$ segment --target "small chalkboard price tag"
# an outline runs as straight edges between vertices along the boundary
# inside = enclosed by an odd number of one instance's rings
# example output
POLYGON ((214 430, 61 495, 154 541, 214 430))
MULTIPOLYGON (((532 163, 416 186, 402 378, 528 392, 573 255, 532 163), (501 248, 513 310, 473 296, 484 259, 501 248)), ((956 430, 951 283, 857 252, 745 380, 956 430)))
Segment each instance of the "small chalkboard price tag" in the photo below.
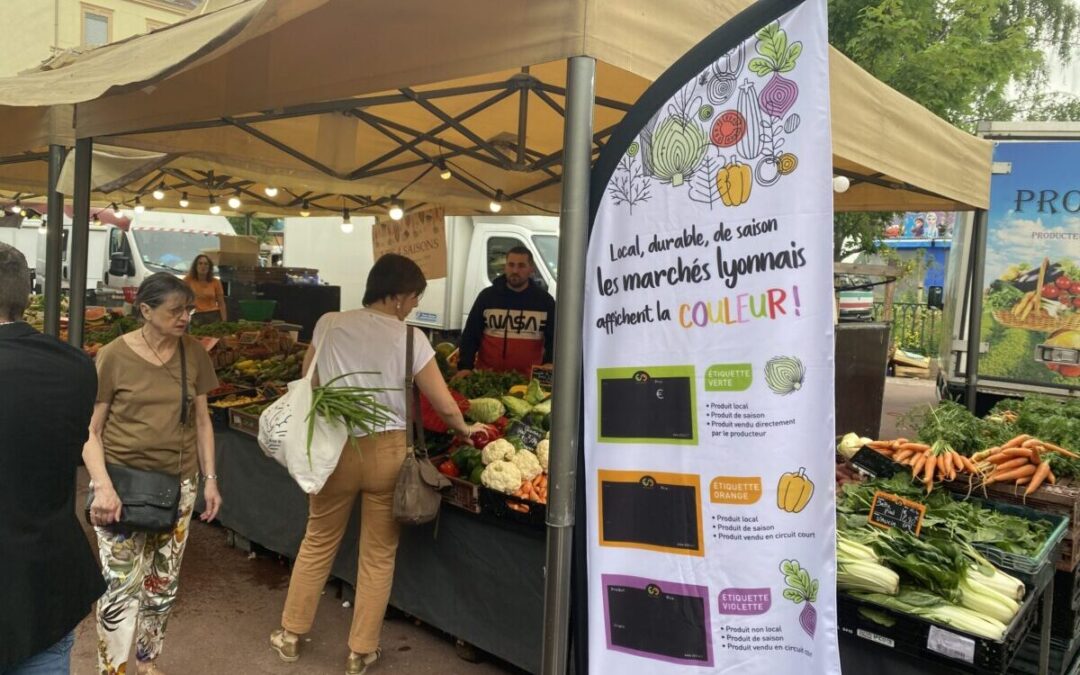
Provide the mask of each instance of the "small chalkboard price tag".
POLYGON ((536 445, 544 438, 544 432, 528 425, 520 421, 515 421, 506 428, 504 435, 506 437, 515 437, 519 438, 525 447, 531 449, 535 449, 536 445))
POLYGON ((919 537, 926 506, 886 492, 877 491, 874 496, 868 518, 870 524, 883 529, 897 528, 919 537))
POLYGON ((533 366, 531 372, 531 378, 537 381, 543 391, 552 392, 553 376, 553 366, 533 366))

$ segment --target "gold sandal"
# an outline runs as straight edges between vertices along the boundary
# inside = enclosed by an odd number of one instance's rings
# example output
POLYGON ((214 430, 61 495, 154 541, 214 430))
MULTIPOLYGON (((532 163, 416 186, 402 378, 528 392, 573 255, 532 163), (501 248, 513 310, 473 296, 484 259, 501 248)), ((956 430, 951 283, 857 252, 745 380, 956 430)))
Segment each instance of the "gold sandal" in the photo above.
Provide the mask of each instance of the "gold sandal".
POLYGON ((351 651, 346 664, 346 675, 364 675, 370 666, 374 664, 381 656, 381 649, 377 648, 375 651, 365 654, 358 654, 351 651))
POLYGON ((299 636, 293 634, 282 628, 280 628, 271 632, 270 641, 271 646, 283 661, 291 663, 299 660, 299 636))

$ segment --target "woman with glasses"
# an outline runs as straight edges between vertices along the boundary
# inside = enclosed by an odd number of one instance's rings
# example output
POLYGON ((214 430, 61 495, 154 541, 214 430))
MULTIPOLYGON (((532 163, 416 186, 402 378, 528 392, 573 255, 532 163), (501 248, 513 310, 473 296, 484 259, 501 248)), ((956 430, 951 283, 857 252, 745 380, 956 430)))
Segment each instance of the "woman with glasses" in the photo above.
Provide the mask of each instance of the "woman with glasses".
POLYGON ((220 321, 227 321, 227 312, 223 286, 220 280, 214 274, 213 264, 208 256, 200 253, 193 261, 184 281, 191 289, 194 294, 195 313, 192 317, 192 324, 197 326, 220 321))
POLYGON ((166 624, 177 593, 179 571, 196 496, 200 466, 205 483, 203 489, 205 507, 200 520, 212 521, 222 504, 215 473, 214 439, 206 396, 218 384, 210 358, 197 340, 186 335, 193 308, 194 293, 183 281, 166 272, 149 276, 139 288, 135 304, 144 324, 99 350, 96 359, 98 390, 83 458, 91 479, 92 501, 89 514, 97 537, 99 556, 107 589, 97 605, 98 672, 107 675, 125 672, 131 644, 135 640, 138 674, 164 675, 155 662, 162 650, 166 624), (179 476, 180 496, 174 529, 161 533, 133 530, 122 524, 122 503, 109 473, 114 466, 179 476))

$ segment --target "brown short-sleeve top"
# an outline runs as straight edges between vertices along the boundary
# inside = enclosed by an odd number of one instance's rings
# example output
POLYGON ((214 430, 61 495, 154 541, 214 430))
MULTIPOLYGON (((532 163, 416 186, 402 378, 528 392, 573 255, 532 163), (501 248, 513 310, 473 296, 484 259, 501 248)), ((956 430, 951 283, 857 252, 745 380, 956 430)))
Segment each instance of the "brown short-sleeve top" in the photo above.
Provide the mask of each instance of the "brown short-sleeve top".
MULTIPOLYGON (((179 465, 183 478, 192 477, 198 473, 197 441, 194 407, 189 412, 187 426, 181 426, 181 360, 179 348, 166 364, 153 364, 136 353, 122 337, 102 348, 95 358, 98 375, 97 402, 111 404, 103 432, 103 442, 106 461, 134 468, 176 474, 179 465)), ((200 343, 186 335, 184 341, 189 401, 219 386, 210 358, 200 343)))

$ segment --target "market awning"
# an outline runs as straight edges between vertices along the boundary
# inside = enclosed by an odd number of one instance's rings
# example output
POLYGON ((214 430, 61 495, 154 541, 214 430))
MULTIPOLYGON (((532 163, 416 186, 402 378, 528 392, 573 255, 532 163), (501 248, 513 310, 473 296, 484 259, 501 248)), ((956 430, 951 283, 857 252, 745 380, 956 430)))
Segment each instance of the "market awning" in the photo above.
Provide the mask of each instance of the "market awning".
MULTIPOLYGON (((207 172, 238 177, 254 192, 263 184, 290 188, 275 201, 258 205, 269 212, 296 211, 304 196, 328 208, 380 211, 397 194, 411 206, 436 202, 452 209, 481 210, 501 190, 508 213, 558 211, 566 58, 585 54, 597 59, 594 153, 625 111, 655 77, 705 35, 751 3, 747 0, 674 0, 660 4, 646 0, 477 0, 465 6, 408 0, 390 4, 350 0, 249 0, 166 29, 108 47, 110 55, 95 57, 97 49, 60 70, 0 81, 0 101, 21 104, 78 101, 76 133, 108 144, 179 155, 170 180, 207 191, 215 187, 207 172), (420 174, 445 160, 455 178, 440 181, 440 169, 420 174), (57 92, 43 84, 49 79, 64 84, 57 92), (76 86, 75 67, 90 84, 76 86), (153 65, 138 61, 147 52, 154 52, 153 65)), ((834 50, 831 65, 834 155, 836 171, 852 178, 853 187, 836 199, 838 210, 964 210, 988 204, 991 145, 951 126, 883 84, 834 50)))

